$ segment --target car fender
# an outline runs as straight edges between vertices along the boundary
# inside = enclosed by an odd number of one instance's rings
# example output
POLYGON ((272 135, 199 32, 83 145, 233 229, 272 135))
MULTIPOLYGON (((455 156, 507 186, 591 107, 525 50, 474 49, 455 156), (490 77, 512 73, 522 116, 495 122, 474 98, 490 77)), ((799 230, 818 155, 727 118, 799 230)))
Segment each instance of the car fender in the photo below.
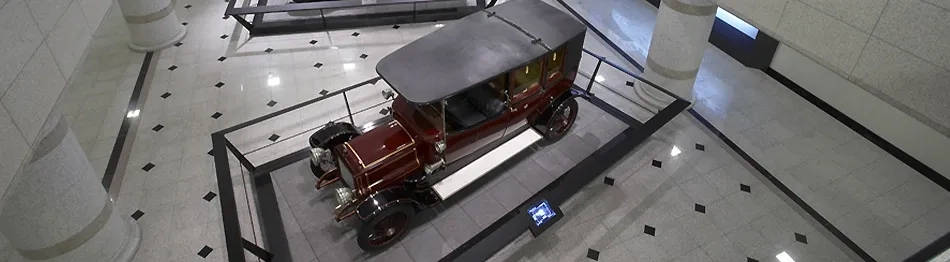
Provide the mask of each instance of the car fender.
POLYGON ((412 199, 410 194, 406 192, 402 188, 392 188, 381 190, 370 195, 360 203, 356 211, 357 215, 361 220, 366 221, 372 217, 377 213, 389 207, 401 204, 408 204, 417 209, 420 207, 420 203, 414 199, 412 199))

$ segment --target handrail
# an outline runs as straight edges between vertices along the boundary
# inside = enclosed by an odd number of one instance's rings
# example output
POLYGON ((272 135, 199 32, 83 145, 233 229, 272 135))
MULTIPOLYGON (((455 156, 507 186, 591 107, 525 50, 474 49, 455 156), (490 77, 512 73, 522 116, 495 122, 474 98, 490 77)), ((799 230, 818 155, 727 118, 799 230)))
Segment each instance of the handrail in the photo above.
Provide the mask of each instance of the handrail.
MULTIPOLYGON (((674 98, 678 100, 687 100, 664 88, 659 86, 648 80, 630 71, 615 63, 608 60, 604 56, 600 56, 586 49, 581 49, 586 53, 594 57, 600 61, 609 65, 634 78, 649 85, 674 98)), ((596 75, 596 71, 595 69, 594 75, 596 75)))
POLYGON ((225 15, 239 15, 256 14, 280 12, 300 11, 321 10, 328 9, 381 6, 424 3, 435 2, 439 2, 460 1, 458 0, 378 0, 374 3, 364 3, 360 0, 345 0, 341 1, 321 2, 298 3, 282 5, 268 5, 262 6, 240 7, 233 8, 226 11, 225 15))
POLYGON ((370 79, 350 86, 339 90, 334 91, 322 96, 299 103, 294 105, 274 112, 224 129, 218 131, 212 134, 226 134, 269 119, 300 108, 323 100, 341 94, 345 92, 370 83, 375 84, 383 77, 377 76, 370 79))

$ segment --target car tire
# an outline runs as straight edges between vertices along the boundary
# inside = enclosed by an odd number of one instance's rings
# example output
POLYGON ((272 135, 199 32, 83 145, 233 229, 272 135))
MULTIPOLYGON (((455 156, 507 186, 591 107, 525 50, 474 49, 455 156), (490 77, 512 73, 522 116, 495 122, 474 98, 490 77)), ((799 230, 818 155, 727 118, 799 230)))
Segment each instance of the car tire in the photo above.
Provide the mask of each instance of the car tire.
POLYGON ((318 148, 328 149, 348 141, 361 134, 352 124, 340 122, 341 123, 331 123, 312 134, 309 140, 311 148, 318 148))
POLYGON ((547 142, 556 142, 565 136, 571 129, 576 119, 578 108, 578 103, 573 97, 569 97, 557 104, 546 117, 544 123, 541 127, 541 131, 547 142))
POLYGON ((359 247, 365 251, 373 252, 383 250, 396 243, 405 236, 408 231, 415 213, 414 207, 408 204, 396 204, 396 205, 388 207, 372 215, 362 223, 358 231, 357 240, 359 247))

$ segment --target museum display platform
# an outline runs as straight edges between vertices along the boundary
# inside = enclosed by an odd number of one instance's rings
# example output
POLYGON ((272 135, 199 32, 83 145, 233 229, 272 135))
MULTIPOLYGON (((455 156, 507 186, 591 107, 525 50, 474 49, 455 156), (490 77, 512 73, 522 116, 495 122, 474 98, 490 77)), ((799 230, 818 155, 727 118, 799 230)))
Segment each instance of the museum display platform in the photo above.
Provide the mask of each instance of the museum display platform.
POLYGON ((320 190, 315 189, 316 180, 309 166, 310 151, 306 141, 309 135, 329 121, 348 122, 360 127, 391 114, 390 104, 396 94, 378 77, 332 92, 212 134, 214 157, 221 198, 228 256, 269 261, 309 261, 314 258, 345 261, 379 259, 392 256, 403 256, 408 252, 434 260, 484 260, 530 229, 524 209, 537 200, 544 200, 556 207, 645 140, 690 104, 622 67, 585 48, 573 90, 578 96, 579 111, 576 122, 568 135, 553 143, 538 143, 501 163, 490 172, 451 197, 431 208, 421 210, 412 222, 412 230, 399 242, 382 252, 367 252, 360 249, 355 240, 359 221, 354 217, 336 223, 333 218, 335 203, 332 185, 320 190), (631 100, 634 85, 650 86, 670 96, 670 104, 659 110, 644 108, 631 100), (348 99, 358 91, 364 98, 357 101, 348 99))

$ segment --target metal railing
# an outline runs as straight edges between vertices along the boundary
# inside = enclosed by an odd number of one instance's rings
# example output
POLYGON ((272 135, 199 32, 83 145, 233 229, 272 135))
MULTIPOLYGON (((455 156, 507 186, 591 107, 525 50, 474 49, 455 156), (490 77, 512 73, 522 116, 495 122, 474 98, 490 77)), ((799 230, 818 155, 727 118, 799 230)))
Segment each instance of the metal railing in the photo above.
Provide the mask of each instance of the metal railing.
POLYGON ((475 6, 462 6, 454 13, 450 12, 442 15, 419 17, 424 13, 430 13, 439 8, 419 8, 420 4, 430 4, 460 2, 469 2, 465 0, 377 0, 373 2, 366 2, 358 0, 330 1, 298 3, 275 5, 267 5, 268 0, 257 0, 257 6, 234 7, 238 0, 230 0, 224 15, 232 17, 253 35, 257 33, 275 33, 309 31, 344 27, 381 25, 396 22, 413 23, 424 17, 426 22, 435 19, 456 19, 482 9, 486 8, 485 0, 475 0, 475 6), (394 6, 412 7, 404 11, 380 12, 355 15, 350 16, 361 18, 357 22, 337 23, 342 26, 334 26, 334 20, 339 17, 326 14, 328 11, 355 10, 363 10, 374 7, 388 7, 394 10, 400 10, 394 6), (292 12, 319 12, 319 17, 303 18, 291 23, 285 21, 277 22, 267 22, 263 20, 264 14, 289 13, 292 12), (254 21, 249 21, 244 17, 248 15, 254 15, 254 21), (306 23, 310 19, 319 21, 315 23, 306 23), (266 31, 258 30, 262 27, 269 27, 266 31))

